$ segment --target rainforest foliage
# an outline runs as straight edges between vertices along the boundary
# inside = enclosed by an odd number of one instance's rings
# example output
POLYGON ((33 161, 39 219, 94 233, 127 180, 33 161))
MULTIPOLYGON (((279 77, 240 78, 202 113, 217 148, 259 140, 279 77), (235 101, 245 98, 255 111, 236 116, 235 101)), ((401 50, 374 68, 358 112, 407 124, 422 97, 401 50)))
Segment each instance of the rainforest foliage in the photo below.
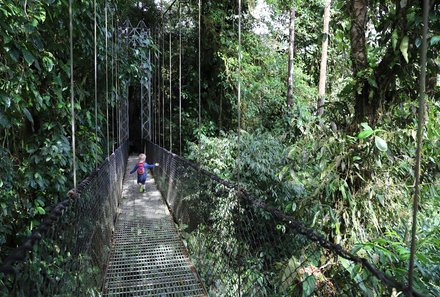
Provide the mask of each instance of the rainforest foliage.
MULTIPOLYGON (((2 1, 0 7, 0 167, 0 256, 14 247, 39 224, 40 220, 53 205, 66 197, 67 191, 72 188, 72 139, 70 83, 70 58, 68 1, 2 1)), ((129 80, 137 81, 149 68, 142 65, 147 59, 147 51, 125 49, 118 38, 117 27, 128 14, 134 14, 131 2, 124 5, 107 2, 107 21, 104 3, 98 0, 97 9, 97 90, 98 94, 97 119, 95 119, 94 78, 94 1, 73 1, 73 61, 75 106, 77 165, 78 181, 87 176, 107 155, 107 143, 111 153, 117 145, 117 105, 121 96, 127 96, 129 80), (106 132, 109 125, 109 139, 106 132)))
MULTIPOLYGON (((249 192, 322 232, 335 242, 366 257, 398 279, 405 281, 409 255, 417 122, 417 107, 422 18, 421 3, 414 1, 331 1, 329 36, 322 35, 324 7, 328 1, 249 1, 245 2, 242 28, 241 103, 240 182, 249 192), (322 114, 317 113, 322 43, 323 38, 329 38, 326 96, 322 114), (289 27, 292 10, 295 9, 293 73, 293 105, 289 108, 287 103, 289 27)), ((171 31, 171 94, 173 110, 160 119, 166 131, 157 138, 163 146, 176 153, 182 148, 186 156, 224 178, 237 181, 237 71, 238 65, 237 4, 229 1, 202 1, 201 28, 201 146, 198 142, 198 75, 196 66, 198 57, 197 3, 182 5, 180 19, 178 5, 166 18, 162 27, 165 37, 163 47, 164 60, 163 69, 166 108, 169 101, 169 35, 171 31), (184 143, 179 145, 179 83, 179 27, 182 33, 182 127, 184 143), (173 140, 169 141, 169 118, 171 118, 173 140)), ((427 114, 424 135, 422 169, 422 197, 418 222, 417 272, 424 280, 416 285, 427 293, 438 294, 440 247, 439 236, 440 216, 438 210, 440 199, 439 171, 440 61, 440 17, 438 4, 432 3, 429 24, 427 78, 427 114)))
MULTIPOLYGON (((416 144, 418 84, 422 23, 421 1, 341 0, 330 1, 329 34, 322 34, 324 8, 328 0, 248 0, 243 3, 241 59, 241 143, 237 142, 238 19, 236 1, 202 0, 200 37, 198 25, 198 1, 176 4, 161 18, 164 8, 152 1, 127 1, 109 4, 107 34, 105 28, 104 1, 98 1, 98 134, 96 139, 94 111, 93 1, 73 1, 74 69, 78 175, 85 178, 106 156, 108 142, 111 150, 117 143, 117 136, 110 126, 110 140, 106 136, 106 124, 115 125, 118 96, 128 96, 127 85, 134 86, 145 70, 146 51, 120 51, 115 28, 127 18, 134 24, 143 19, 152 30, 152 72, 154 112, 154 140, 173 152, 179 152, 221 177, 237 182, 237 152, 240 145, 240 181, 243 187, 257 197, 314 228, 336 243, 367 258, 396 278, 405 281, 409 255, 416 144), (328 38, 327 79, 325 99, 321 113, 317 112, 322 46, 324 38, 328 38), (293 94, 291 107, 287 103, 289 46, 292 42, 288 29, 294 14, 293 94), (181 93, 182 111, 181 126, 182 144, 179 137, 179 54, 181 50, 181 93), (199 77, 200 81, 201 119, 199 124, 199 77), (109 90, 106 94, 106 60, 109 90), (201 76, 198 71, 199 39, 201 76), (111 110, 106 122, 106 106, 111 110)), ((72 185, 72 167, 70 101, 69 18, 66 1, 54 0, 42 1, 0 0, 0 226, 0 258, 32 231, 52 205, 61 199, 72 185)), ((428 37, 427 90, 427 112, 423 137, 421 200, 417 224, 416 272, 421 279, 416 288, 434 295, 440 295, 440 125, 440 5, 431 0, 428 37)))

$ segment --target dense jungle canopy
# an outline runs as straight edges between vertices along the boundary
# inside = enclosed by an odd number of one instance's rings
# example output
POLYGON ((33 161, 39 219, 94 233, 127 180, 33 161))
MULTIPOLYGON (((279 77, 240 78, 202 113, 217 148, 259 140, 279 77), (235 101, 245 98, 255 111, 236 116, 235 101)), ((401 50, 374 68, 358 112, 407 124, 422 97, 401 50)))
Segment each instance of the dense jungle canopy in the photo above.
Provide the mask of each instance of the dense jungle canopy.
MULTIPOLYGON (((243 0, 241 28, 241 102, 237 107, 238 55, 238 16, 236 0, 201 0, 201 26, 198 30, 199 3, 191 0, 176 4, 163 14, 173 1, 97 1, 97 83, 98 105, 95 122, 93 0, 73 1, 73 43, 78 179, 86 178, 118 143, 116 131, 111 127, 107 135, 106 118, 114 125, 117 120, 115 110, 119 96, 128 96, 131 113, 139 109, 139 80, 147 74, 153 76, 153 85, 163 85, 163 102, 154 104, 154 140, 160 145, 195 162, 222 178, 237 182, 237 128, 240 124, 240 183, 243 188, 268 204, 318 230, 333 242, 370 259, 380 268, 405 282, 410 252, 416 157, 417 122, 423 20, 421 1, 349 0, 243 0), (117 29, 126 19, 135 24, 142 20, 152 32, 143 49, 125 48, 118 41, 117 29), (106 5, 110 7, 107 18, 103 12, 106 5), (183 74, 179 83, 179 63, 183 74), (241 111, 240 123, 237 116, 238 106, 241 111), (181 98, 181 119, 179 115, 179 98, 181 98), (198 71, 199 52, 201 76, 198 71)), ((29 235, 55 203, 60 201, 72 186, 72 171, 69 25, 68 0, 0 0, 0 261, 29 235)), ((415 272, 421 280, 413 286, 432 297, 440 295, 440 3, 431 0, 427 40, 426 97, 423 138, 415 272)), ((131 118, 132 143, 139 141, 139 119, 131 118)))

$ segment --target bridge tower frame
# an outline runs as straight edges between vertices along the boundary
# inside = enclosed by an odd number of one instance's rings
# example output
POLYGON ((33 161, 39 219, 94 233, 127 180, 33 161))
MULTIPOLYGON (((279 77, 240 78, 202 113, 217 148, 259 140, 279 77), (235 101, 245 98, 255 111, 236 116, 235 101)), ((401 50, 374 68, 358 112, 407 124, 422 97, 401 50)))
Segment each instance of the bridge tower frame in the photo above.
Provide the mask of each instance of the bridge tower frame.
MULTIPOLYGON (((141 123, 140 127, 142 146, 143 148, 145 140, 152 141, 152 126, 153 124, 151 118, 152 111, 151 88, 152 84, 151 79, 152 79, 151 62, 151 49, 148 49, 147 61, 142 61, 141 68, 146 75, 142 75, 139 82, 140 88, 140 100, 141 110, 140 119, 141 123)), ((122 25, 119 30, 120 37, 125 39, 126 44, 134 49, 141 48, 149 48, 151 44, 151 31, 147 27, 143 21, 141 21, 134 27, 128 19, 122 25)), ((127 112, 128 114, 128 107, 127 112)))

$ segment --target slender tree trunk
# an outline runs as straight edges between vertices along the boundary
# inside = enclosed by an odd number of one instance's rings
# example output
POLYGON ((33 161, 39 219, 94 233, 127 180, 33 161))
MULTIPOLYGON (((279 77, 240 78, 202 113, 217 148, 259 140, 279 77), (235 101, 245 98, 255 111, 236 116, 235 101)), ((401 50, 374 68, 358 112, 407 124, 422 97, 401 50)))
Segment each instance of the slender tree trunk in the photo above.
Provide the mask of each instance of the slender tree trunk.
POLYGON ((320 116, 323 114, 324 110, 323 106, 325 102, 325 97, 327 73, 327 56, 328 50, 329 28, 330 14, 331 0, 327 0, 324 10, 323 23, 323 30, 322 51, 320 69, 320 75, 318 91, 319 95, 318 104, 318 115, 320 116))
POLYGON ((293 103, 293 97, 294 75, 293 65, 294 59, 294 48, 295 26, 295 5, 293 1, 292 6, 290 13, 289 37, 289 46, 288 69, 288 81, 287 100, 287 104, 289 109, 292 107, 293 103))
POLYGON ((411 290, 413 286, 413 276, 414 272, 417 228, 417 213, 419 205, 420 193, 420 179, 423 137, 423 132, 425 121, 425 115, 426 103, 425 99, 426 93, 426 78, 427 56, 427 50, 428 44, 427 40, 429 20, 429 0, 423 0, 423 25, 422 42, 420 66, 419 89, 419 104, 418 117, 417 138, 416 161, 414 168, 415 176, 415 189, 413 201, 413 208, 411 242, 410 256, 408 278, 408 286, 411 290))
POLYGON ((350 6, 350 10, 352 22, 350 31, 351 47, 351 58, 355 83, 355 113, 356 121, 361 122, 368 113, 371 106, 369 106, 369 85, 367 80, 360 73, 368 67, 367 53, 366 50, 366 36, 367 14, 367 10, 368 0, 351 0, 350 6))

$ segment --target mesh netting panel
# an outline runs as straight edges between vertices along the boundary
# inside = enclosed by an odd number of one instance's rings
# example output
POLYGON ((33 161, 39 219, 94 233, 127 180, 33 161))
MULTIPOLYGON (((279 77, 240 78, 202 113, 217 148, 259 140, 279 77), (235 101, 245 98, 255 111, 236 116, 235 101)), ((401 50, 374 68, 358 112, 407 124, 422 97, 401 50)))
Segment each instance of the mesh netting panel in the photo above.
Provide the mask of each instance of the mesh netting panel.
POLYGON ((4 273, 0 275, 4 286, 0 286, 0 296, 88 296, 100 291, 110 249, 111 238, 118 205, 121 197, 123 175, 128 157, 128 146, 126 142, 120 147, 93 173, 78 186, 77 195, 72 195, 66 200, 58 204, 41 224, 25 242, 8 257, 1 268, 4 273))
MULTIPOLYGON (((404 286, 378 270, 364 259, 354 256, 314 231, 307 228, 293 218, 267 206, 261 201, 214 175, 150 142, 147 146, 147 158, 149 163, 159 162, 161 166, 153 170, 156 182, 176 221, 185 226, 182 236, 189 252, 190 257, 200 276, 208 295, 229 296, 391 296, 393 290, 411 294, 404 286)), ((421 296, 414 292, 414 296, 421 296)))

